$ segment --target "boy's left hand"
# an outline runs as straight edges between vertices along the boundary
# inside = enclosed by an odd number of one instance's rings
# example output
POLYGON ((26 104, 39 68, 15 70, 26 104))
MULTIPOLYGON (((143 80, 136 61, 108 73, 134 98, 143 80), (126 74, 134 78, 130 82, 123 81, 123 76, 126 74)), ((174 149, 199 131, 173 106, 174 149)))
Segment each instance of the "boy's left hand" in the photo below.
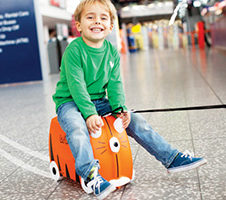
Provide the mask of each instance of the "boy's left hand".
POLYGON ((123 129, 126 129, 128 127, 131 120, 131 116, 130 112, 125 111, 125 112, 119 114, 118 117, 120 117, 122 120, 123 129))

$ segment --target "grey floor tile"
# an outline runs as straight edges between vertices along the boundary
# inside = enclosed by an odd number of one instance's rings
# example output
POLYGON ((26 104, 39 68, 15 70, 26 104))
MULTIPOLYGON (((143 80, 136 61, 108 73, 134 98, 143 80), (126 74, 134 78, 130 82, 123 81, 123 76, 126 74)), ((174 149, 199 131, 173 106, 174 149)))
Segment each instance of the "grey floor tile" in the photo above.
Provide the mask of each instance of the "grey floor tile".
POLYGON ((147 120, 154 130, 164 137, 167 141, 170 141, 191 139, 191 135, 190 133, 188 121, 187 114, 186 112, 173 112, 171 113, 154 113, 149 115, 149 119, 147 120))
MULTIPOLYGON (((180 173, 171 175, 167 173, 165 168, 163 167, 161 163, 157 161, 154 157, 149 155, 143 148, 140 148, 136 159, 134 163, 134 168, 136 172, 135 180, 130 184, 127 185, 123 193, 122 200, 131 199, 191 199, 201 199, 200 197, 199 184, 197 175, 196 170, 194 170, 184 173, 180 173)), ((173 144, 171 145, 183 151, 186 149, 190 149, 192 151, 192 141, 179 141, 171 143, 173 144)))
MULTIPOLYGON (((53 193, 49 196, 48 200, 59 200, 63 199, 67 200, 72 199, 87 200, 98 199, 92 194, 87 194, 83 191, 81 187, 78 183, 68 179, 64 179, 59 185, 53 193)), ((114 200, 119 200, 123 191, 123 188, 119 189, 110 194, 106 199, 107 200, 113 199, 114 200)))
POLYGON ((201 111, 190 111, 189 113, 190 123, 192 134, 194 139, 216 138, 218 137, 222 138, 226 138, 226 111, 222 110, 205 110, 201 111))
POLYGON ((196 151, 198 155, 202 156, 206 159, 208 163, 204 166, 199 169, 199 173, 201 189, 203 199, 212 199, 210 200, 217 199, 222 200, 226 199, 226 169, 226 161, 225 163, 226 157, 226 139, 224 138, 212 138, 210 139, 194 140, 195 151, 196 151))
POLYGON ((5 196, 10 195, 14 196, 18 195, 18 200, 20 195, 22 199, 24 195, 26 197, 33 196, 33 199, 45 199, 54 189, 58 183, 57 183, 51 180, 53 179, 42 177, 44 176, 39 176, 30 172, 25 169, 20 168, 14 173, 9 177, 2 182, 0 186, 0 191, 2 192, 1 196, 5 196))
POLYGON ((135 156, 136 157, 140 147, 139 146, 139 145, 133 138, 129 137, 131 151, 132 153, 133 160, 135 160, 135 156))
MULTIPOLYGON (((201 154, 208 159, 209 158, 215 158, 213 157, 221 158, 225 158, 226 152, 226 138, 209 138, 211 139, 206 139, 194 140, 195 153, 196 152, 199 154, 201 154)), ((224 163, 226 164, 226 160, 224 163)))
POLYGON ((93 197, 93 196, 86 194, 82 189, 78 183, 68 179, 63 179, 53 193, 52 192, 48 198, 49 200, 66 199, 85 199, 92 199, 93 197))
POLYGON ((18 166, 17 166, 1 156, 0 157, 0 186, 4 180, 18 169, 18 166))
POLYGON ((201 188, 202 198, 206 200, 216 200, 214 199, 221 200, 225 200, 226 198, 226 173, 225 168, 226 170, 225 156, 218 156, 214 157, 206 157, 207 161, 208 159, 208 165, 204 166, 199 169, 200 182, 201 188))
POLYGON ((45 196, 40 195, 42 194, 36 193, 18 193, 20 192, 16 193, 11 193, 11 191, 6 192, 2 191, 0 191, 0 196, 2 200, 41 200, 45 199, 45 196))
POLYGON ((166 199, 185 200, 187 199, 192 200, 200 200, 200 194, 198 188, 198 183, 193 180, 189 179, 177 179, 177 181, 166 178, 159 177, 157 180, 145 181, 136 184, 132 183, 130 185, 126 186, 126 189, 123 194, 122 199, 123 200, 139 200, 144 199, 157 200, 161 199, 168 200, 166 199))
POLYGON ((6 143, 0 140, 0 185, 4 183, 4 180, 11 176, 12 175, 19 169, 21 165, 19 164, 27 163, 31 158, 31 156, 19 151, 6 143))

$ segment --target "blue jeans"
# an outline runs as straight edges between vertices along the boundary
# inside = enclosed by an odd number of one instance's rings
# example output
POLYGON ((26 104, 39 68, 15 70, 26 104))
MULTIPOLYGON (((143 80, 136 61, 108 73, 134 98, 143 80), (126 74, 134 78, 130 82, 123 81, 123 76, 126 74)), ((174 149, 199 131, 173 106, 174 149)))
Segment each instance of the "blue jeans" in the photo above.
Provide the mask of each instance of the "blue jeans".
MULTIPOLYGON (((99 166, 98 160, 95 160, 93 155, 92 146, 91 148, 89 133, 87 128, 86 123, 79 110, 74 102, 68 102, 61 105, 57 110, 58 120, 62 128, 66 133, 66 138, 75 159, 75 165, 76 173, 80 176, 85 180, 89 174, 93 166, 99 166)), ((167 167, 171 164, 178 152, 178 150, 172 148, 158 133, 154 132, 150 125, 146 121, 140 114, 131 113, 131 122, 126 130, 128 135, 132 137, 152 155, 158 160, 166 167, 167 167)), ((97 112, 101 115, 112 110, 107 98, 102 99, 93 101, 96 107, 97 112)))

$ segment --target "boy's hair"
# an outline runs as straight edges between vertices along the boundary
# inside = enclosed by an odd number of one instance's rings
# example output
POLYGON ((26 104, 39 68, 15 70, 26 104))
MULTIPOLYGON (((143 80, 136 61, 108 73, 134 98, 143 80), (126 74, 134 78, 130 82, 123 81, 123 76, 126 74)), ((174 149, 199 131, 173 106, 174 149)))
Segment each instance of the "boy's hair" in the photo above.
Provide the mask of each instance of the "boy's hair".
POLYGON ((96 2, 98 2, 105 6, 109 12, 111 21, 111 24, 113 24, 116 17, 116 13, 117 13, 115 8, 111 1, 112 0, 82 0, 77 7, 74 13, 75 21, 79 21, 79 23, 81 19, 81 15, 84 9, 87 5, 91 5, 95 3, 96 2))

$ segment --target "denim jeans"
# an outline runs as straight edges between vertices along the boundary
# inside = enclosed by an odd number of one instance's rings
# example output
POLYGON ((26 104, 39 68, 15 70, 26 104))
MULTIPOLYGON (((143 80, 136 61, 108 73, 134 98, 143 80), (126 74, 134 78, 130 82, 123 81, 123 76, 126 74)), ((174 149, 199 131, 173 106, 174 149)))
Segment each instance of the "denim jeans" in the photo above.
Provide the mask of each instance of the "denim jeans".
MULTIPOLYGON (((93 166, 99 166, 98 160, 95 160, 93 155, 92 146, 91 148, 89 133, 85 121, 74 102, 68 102, 61 105, 57 110, 58 120, 62 128, 66 133, 66 138, 70 147, 72 153, 75 159, 75 165, 76 173, 83 178, 86 179, 90 172, 93 166)), ((179 150, 173 149, 158 133, 157 134, 140 114, 131 113, 131 122, 126 130, 128 135, 132 137, 152 155, 158 160, 167 168, 171 163, 177 154, 179 150)), ((107 99, 104 98, 99 100, 94 100, 93 102, 99 115, 102 115, 107 112, 111 112, 111 107, 107 99)))

